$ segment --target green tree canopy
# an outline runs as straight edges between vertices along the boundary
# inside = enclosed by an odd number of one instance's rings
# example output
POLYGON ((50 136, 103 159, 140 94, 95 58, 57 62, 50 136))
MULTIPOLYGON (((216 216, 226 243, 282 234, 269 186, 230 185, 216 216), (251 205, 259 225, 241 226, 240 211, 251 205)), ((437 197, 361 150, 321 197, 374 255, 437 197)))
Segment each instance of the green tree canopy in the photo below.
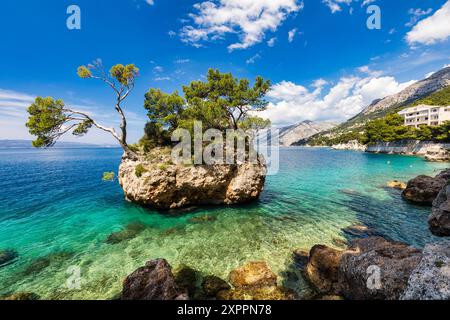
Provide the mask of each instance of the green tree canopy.
POLYGON ((270 88, 270 81, 266 81, 261 77, 257 77, 253 86, 250 86, 250 82, 246 79, 237 79, 233 77, 231 73, 222 73, 218 70, 209 69, 207 76, 207 81, 194 81, 190 85, 182 87, 183 89, 187 104, 186 113, 189 117, 204 121, 208 126, 223 129, 229 128, 238 129, 240 121, 251 111, 262 111, 266 109, 268 102, 263 98, 270 88))
POLYGON ((122 107, 122 103, 128 96, 134 88, 135 80, 139 74, 139 70, 132 64, 124 66, 120 64, 113 66, 108 74, 104 71, 101 60, 97 59, 94 63, 87 66, 82 66, 78 68, 78 75, 82 78, 100 79, 112 88, 116 95, 115 110, 119 113, 121 120, 120 126, 121 132, 119 135, 114 128, 104 126, 95 121, 89 113, 82 111, 75 110, 66 106, 62 100, 55 100, 50 97, 45 98, 37 97, 32 105, 28 108, 29 118, 26 125, 32 135, 38 138, 32 143, 36 147, 50 147, 54 145, 60 137, 69 132, 77 136, 84 136, 94 126, 99 129, 110 133, 120 144, 128 156, 135 158, 136 154, 128 147, 127 140, 127 121, 122 107))

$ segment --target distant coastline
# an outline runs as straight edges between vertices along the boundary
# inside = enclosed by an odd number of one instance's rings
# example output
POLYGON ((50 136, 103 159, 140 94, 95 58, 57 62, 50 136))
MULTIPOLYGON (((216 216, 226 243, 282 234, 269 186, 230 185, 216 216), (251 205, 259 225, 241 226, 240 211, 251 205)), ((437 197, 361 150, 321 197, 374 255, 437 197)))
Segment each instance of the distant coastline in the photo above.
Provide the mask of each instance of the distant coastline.
MULTIPOLYGON (((118 148, 114 145, 104 145, 90 144, 74 142, 64 142, 60 141, 56 143, 54 148, 65 149, 70 148, 74 149, 87 148, 118 148)), ((35 149, 32 145, 32 140, 0 140, 0 149, 35 149)))

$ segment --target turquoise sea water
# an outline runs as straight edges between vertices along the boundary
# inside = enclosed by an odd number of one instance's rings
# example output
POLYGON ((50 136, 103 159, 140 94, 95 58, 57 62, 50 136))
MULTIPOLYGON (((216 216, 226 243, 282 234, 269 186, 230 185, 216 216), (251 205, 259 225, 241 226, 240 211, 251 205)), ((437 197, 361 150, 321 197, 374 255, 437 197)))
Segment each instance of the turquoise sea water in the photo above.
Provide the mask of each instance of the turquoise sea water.
POLYGON ((268 177, 265 190, 259 202, 243 206, 224 208, 205 208, 181 212, 159 213, 125 202, 120 186, 116 183, 101 182, 103 172, 117 170, 121 155, 120 149, 64 149, 42 150, 18 149, 0 150, 0 249, 15 249, 20 255, 15 263, 0 269, 0 295, 18 292, 33 292, 46 299, 109 299, 119 294, 124 277, 152 258, 165 258, 175 267, 183 264, 195 268, 205 275, 213 274, 226 278, 230 271, 247 261, 266 260, 284 284, 293 287, 301 295, 308 293, 306 286, 292 267, 291 253, 295 249, 309 250, 315 244, 339 245, 339 240, 349 239, 341 229, 354 224, 365 224, 386 236, 419 247, 430 241, 437 240, 427 230, 427 219, 430 209, 411 205, 401 201, 400 192, 385 187, 387 182, 394 179, 406 181, 420 174, 435 174, 447 165, 428 163, 417 157, 371 154, 323 149, 294 148, 281 150, 281 168, 279 174, 268 177), (121 242, 111 244, 106 241, 109 235, 137 223, 143 224, 144 229, 121 242), (81 273, 81 289, 71 290, 66 287, 70 266, 79 266, 81 273), (200 222, 194 218, 209 214, 209 221, 200 222))

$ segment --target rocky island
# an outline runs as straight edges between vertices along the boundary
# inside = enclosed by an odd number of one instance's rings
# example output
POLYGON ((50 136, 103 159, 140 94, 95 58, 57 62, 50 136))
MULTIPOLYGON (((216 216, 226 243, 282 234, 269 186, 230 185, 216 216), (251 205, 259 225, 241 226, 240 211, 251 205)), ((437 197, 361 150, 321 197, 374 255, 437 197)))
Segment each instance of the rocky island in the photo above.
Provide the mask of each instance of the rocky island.
MULTIPOLYGON (((54 146, 58 139, 70 131, 76 136, 83 136, 93 127, 111 134, 119 143, 124 152, 119 170, 118 179, 127 200, 148 207, 161 210, 176 209, 197 205, 228 205, 244 203, 258 198, 264 187, 266 172, 265 159, 254 150, 253 132, 270 127, 270 121, 259 118, 250 113, 264 110, 269 102, 263 99, 270 87, 270 82, 258 76, 252 87, 247 79, 236 79, 230 74, 221 73, 217 70, 209 70, 206 82, 194 81, 188 86, 183 87, 185 99, 176 92, 169 94, 153 88, 146 93, 144 103, 148 118, 144 137, 135 145, 128 145, 127 140, 127 121, 122 104, 134 88, 136 79, 139 75, 139 69, 131 64, 126 66, 119 64, 112 67, 108 73, 104 70, 101 60, 96 60, 91 65, 78 67, 78 76, 85 79, 100 79, 112 89, 116 97, 115 109, 120 117, 120 135, 114 128, 101 125, 89 114, 67 107, 62 100, 38 97, 28 110, 30 116, 27 125, 31 134, 38 138, 32 144, 38 148, 54 146), (188 137, 190 141, 182 141, 183 161, 175 162, 172 153, 179 131, 188 137), (199 155, 190 149, 193 144, 196 148, 200 147, 200 162, 194 160, 199 155), (232 150, 231 163, 229 161, 227 148, 232 150), (205 157, 213 159, 213 163, 206 161, 205 157), (250 160, 252 151, 255 156, 250 160), (222 155, 227 153, 227 159, 222 155)), ((104 174, 104 180, 115 181, 115 172, 104 174)))

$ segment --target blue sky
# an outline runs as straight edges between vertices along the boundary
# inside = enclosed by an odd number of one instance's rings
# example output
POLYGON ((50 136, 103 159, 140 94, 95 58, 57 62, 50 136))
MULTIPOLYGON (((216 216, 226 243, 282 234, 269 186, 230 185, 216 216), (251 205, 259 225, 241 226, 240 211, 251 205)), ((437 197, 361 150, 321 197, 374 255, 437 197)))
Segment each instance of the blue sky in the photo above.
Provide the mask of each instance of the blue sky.
MULTIPOLYGON (((395 93, 418 80, 450 63, 450 1, 444 0, 229 0, 206 1, 132 0, 112 1, 64 0, 22 1, 4 0, 0 12, 1 51, 0 68, 0 139, 30 138, 24 125, 26 118, 26 107, 35 96, 40 95, 64 99, 66 103, 94 114, 105 124, 115 124, 116 115, 113 110, 113 95, 103 84, 90 80, 77 79, 76 67, 100 57, 107 67, 117 63, 134 63, 140 68, 141 74, 134 92, 125 105, 130 122, 130 140, 135 141, 141 136, 145 120, 143 97, 148 88, 157 87, 166 91, 181 90, 182 85, 202 78, 210 67, 233 73, 239 77, 253 78, 260 75, 271 80, 274 86, 268 97, 271 102, 268 111, 263 114, 279 126, 306 120, 329 121, 343 121, 357 113, 374 99, 395 93), (68 30, 66 26, 67 7, 74 4, 81 8, 81 30, 68 30), (370 30, 366 27, 367 7, 375 4, 381 8, 381 30, 370 30)), ((108 143, 113 141, 107 135, 93 130, 82 142, 108 143)), ((71 142, 76 138, 67 137, 71 142)))

